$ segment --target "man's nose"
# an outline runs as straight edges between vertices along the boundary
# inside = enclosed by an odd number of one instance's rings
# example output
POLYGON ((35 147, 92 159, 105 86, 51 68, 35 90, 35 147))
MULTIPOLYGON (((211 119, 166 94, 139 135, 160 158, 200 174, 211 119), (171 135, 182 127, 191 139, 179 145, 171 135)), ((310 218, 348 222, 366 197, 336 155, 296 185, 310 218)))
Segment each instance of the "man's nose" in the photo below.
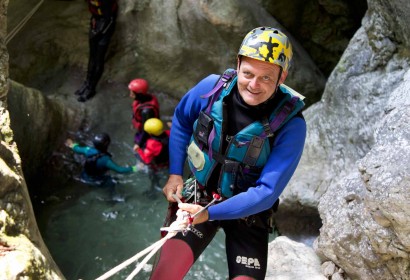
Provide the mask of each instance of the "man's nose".
POLYGON ((257 78, 255 77, 254 77, 250 80, 249 84, 251 88, 255 88, 254 89, 259 87, 259 82, 257 78))

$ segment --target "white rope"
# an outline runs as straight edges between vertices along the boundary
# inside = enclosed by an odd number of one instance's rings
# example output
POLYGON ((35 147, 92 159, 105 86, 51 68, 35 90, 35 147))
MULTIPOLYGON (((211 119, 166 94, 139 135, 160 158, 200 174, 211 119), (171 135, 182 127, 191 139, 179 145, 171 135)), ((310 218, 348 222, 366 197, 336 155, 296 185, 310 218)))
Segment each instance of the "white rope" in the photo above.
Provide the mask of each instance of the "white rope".
POLYGON ((126 279, 126 280, 130 280, 134 278, 135 274, 136 276, 148 261, 164 244, 167 240, 168 239, 164 238, 158 241, 157 244, 153 249, 144 259, 135 269, 126 279))
POLYGON ((5 38, 6 46, 13 38, 23 27, 28 21, 35 13, 39 8, 44 1, 45 0, 40 0, 38 4, 20 21, 13 30, 6 35, 6 40, 5 38))
MULTIPOLYGON (((134 270, 125 280, 130 280, 140 272, 140 271, 152 256, 165 244, 167 240, 175 236, 178 232, 182 232, 182 234, 186 235, 188 230, 193 230, 191 223, 188 226, 187 218, 189 217, 194 218, 206 209, 216 201, 220 201, 221 197, 215 193, 213 196, 213 200, 204 207, 199 211, 192 216, 187 212, 179 209, 176 214, 178 218, 168 227, 162 227, 160 231, 168 231, 167 235, 161 239, 139 253, 115 267, 94 280, 103 280, 107 279, 118 272, 137 260, 144 255, 148 254, 143 260, 142 262, 138 264, 134 270)), ((174 197, 178 203, 182 202, 174 193, 174 197)))
POLYGON ((165 227, 161 228, 161 231, 168 231, 167 235, 160 240, 156 242, 142 251, 115 267, 110 270, 101 276, 94 280, 103 280, 107 279, 137 260, 144 255, 148 254, 143 260, 135 269, 126 279, 127 280, 131 279, 140 272, 143 267, 154 254, 164 245, 166 241, 174 236, 179 232, 186 230, 187 226, 186 220, 182 216, 182 215, 177 213, 178 218, 169 227, 165 227))

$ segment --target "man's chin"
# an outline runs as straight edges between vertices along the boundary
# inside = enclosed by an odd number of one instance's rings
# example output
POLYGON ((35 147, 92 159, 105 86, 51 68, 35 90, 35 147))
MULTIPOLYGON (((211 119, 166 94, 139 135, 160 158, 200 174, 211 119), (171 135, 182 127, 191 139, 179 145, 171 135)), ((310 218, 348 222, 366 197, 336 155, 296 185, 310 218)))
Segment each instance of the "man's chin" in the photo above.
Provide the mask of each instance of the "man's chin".
POLYGON ((245 103, 251 106, 255 106, 260 104, 261 103, 262 103, 260 99, 256 94, 249 94, 244 98, 242 99, 246 102, 245 103))

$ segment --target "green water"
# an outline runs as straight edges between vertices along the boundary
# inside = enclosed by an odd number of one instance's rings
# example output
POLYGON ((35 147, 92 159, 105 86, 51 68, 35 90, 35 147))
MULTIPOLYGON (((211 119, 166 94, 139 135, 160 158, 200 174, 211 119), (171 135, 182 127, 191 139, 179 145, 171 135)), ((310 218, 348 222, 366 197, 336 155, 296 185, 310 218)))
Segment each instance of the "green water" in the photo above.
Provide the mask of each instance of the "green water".
MULTIPOLYGON (((113 197, 108 190, 85 185, 77 179, 81 171, 81 156, 75 155, 67 148, 63 146, 54 154, 48 165, 50 166, 38 186, 31 186, 31 195, 39 227, 44 240, 61 271, 68 280, 82 279, 86 280, 95 279, 117 265, 130 258, 160 239, 160 231, 166 212, 168 203, 159 191, 154 199, 144 196, 143 192, 149 189, 150 183, 147 173, 138 173, 127 175, 116 175, 120 182, 116 189, 116 193, 113 197)), ((85 106, 89 119, 88 127, 83 132, 67 132, 68 137, 89 144, 93 134, 100 132, 108 132, 112 140, 109 149, 114 161, 121 165, 134 165, 135 159, 132 150, 134 132, 130 129, 132 113, 126 85, 112 83, 101 85, 101 91, 90 101, 84 104, 78 104, 73 94, 76 84, 81 84, 71 75, 67 83, 71 88, 65 88, 67 100, 73 102, 75 106, 85 106)), ((224 245, 224 233, 220 232, 184 279, 227 279, 227 268, 224 245)), ((160 93, 156 93, 161 104, 161 117, 168 120, 172 114, 177 102, 160 93)), ((148 279, 153 258, 134 279, 148 279)), ((125 279, 136 266, 132 266, 109 279, 125 279)), ((162 179, 161 188, 166 181, 166 173, 162 179)), ((179 261, 176 255, 175 262, 179 261)))
MULTIPOLYGON (((153 196, 143 195, 150 187, 150 181, 147 174, 142 172, 125 175, 115 174, 119 182, 113 194, 109 189, 86 185, 79 180, 81 169, 82 156, 74 154, 67 148, 56 154, 53 161, 54 167, 53 176, 47 175, 43 176, 42 184, 34 194, 32 191, 32 200, 40 230, 44 240, 54 259, 64 275, 69 280, 81 279, 86 280, 95 279, 119 264, 146 248, 160 239, 160 229, 163 223, 168 204, 161 192, 157 190, 153 196)), ((185 279, 227 279, 227 268, 225 255, 224 234, 220 232, 201 257, 194 265, 185 279)), ((109 150, 112 154, 113 160, 122 165, 130 165, 135 164, 135 160, 130 143, 117 140, 120 139, 132 139, 132 134, 127 130, 124 135, 118 134, 113 137, 109 150)), ((144 268, 134 279, 148 279, 152 268, 154 256, 144 268)), ((135 268, 137 262, 109 279, 125 279, 135 268)), ((85 144, 91 144, 87 139, 91 138, 92 133, 87 134, 74 134, 72 138, 83 139, 85 144)), ((161 188, 166 181, 167 176, 165 172, 161 175, 161 188)), ((178 261, 177 253, 174 261, 178 261)))
MULTIPOLYGON (((67 279, 71 280, 84 279, 95 279, 160 239, 160 228, 163 222, 168 203, 158 190, 152 198, 142 194, 150 187, 150 182, 146 173, 117 176, 120 182, 113 195, 108 189, 88 186, 73 178, 48 181, 55 186, 48 186, 55 191, 35 195, 34 204, 39 225, 44 240, 57 264, 67 279), (59 184, 57 190, 54 182, 59 184)), ((227 279, 227 270, 223 237, 224 233, 220 232, 202 256, 195 264, 185 279, 227 279)), ((144 268, 134 279, 148 279, 152 267, 153 257, 144 268)), ((135 263, 114 276, 110 279, 125 279, 139 263, 135 263)), ((167 179, 165 174, 162 183, 167 179)), ((113 150, 119 149, 114 145, 113 150)), ((179 261, 176 255, 175 262, 179 261)))

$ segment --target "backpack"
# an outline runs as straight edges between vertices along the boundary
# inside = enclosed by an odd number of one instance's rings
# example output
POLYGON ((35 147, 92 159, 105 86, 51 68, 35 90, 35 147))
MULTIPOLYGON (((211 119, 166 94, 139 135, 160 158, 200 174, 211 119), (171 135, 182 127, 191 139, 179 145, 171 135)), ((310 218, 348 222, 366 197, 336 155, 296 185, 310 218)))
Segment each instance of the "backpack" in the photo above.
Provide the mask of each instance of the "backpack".
POLYGON ((97 153, 97 154, 90 156, 86 157, 86 159, 84 165, 84 171, 90 176, 101 176, 105 174, 108 169, 106 168, 102 168, 97 166, 97 163, 98 159, 106 155, 110 156, 109 154, 105 153, 97 153))

